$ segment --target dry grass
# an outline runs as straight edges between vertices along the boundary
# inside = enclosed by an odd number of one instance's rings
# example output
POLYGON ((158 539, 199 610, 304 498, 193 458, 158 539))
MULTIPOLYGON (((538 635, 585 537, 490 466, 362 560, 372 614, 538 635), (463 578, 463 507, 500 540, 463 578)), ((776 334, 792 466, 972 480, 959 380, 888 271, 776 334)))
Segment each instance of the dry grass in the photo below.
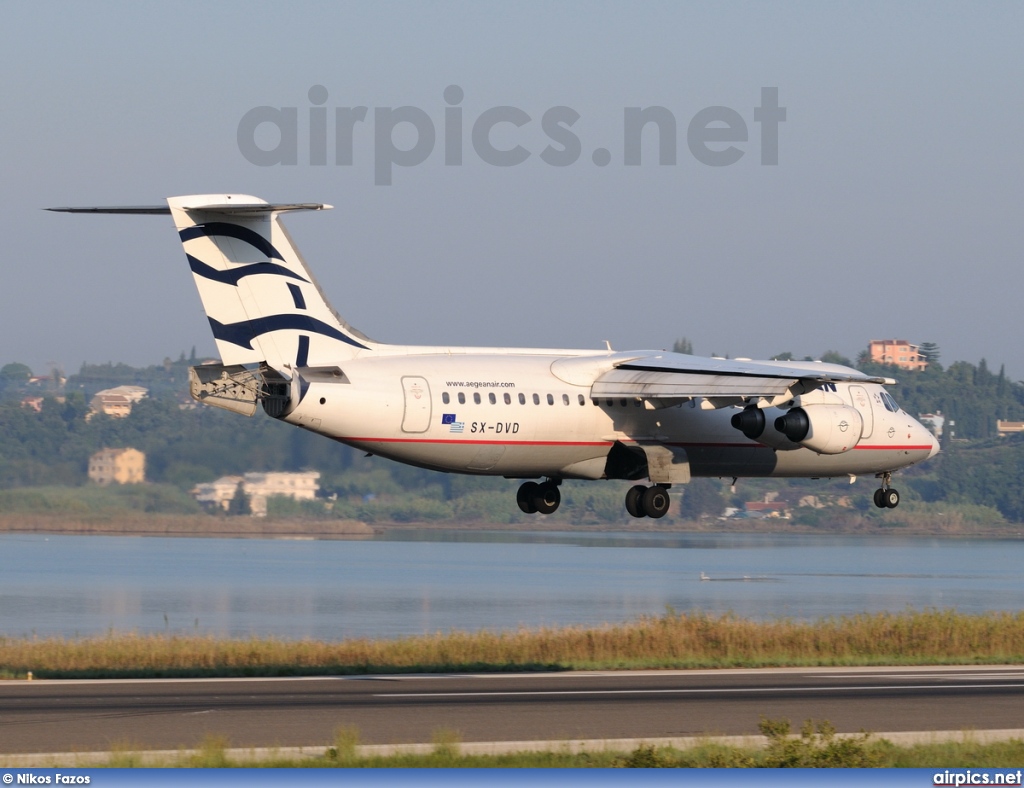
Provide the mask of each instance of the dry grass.
POLYGON ((729 615, 677 614, 672 612, 619 625, 475 633, 455 632, 390 640, 354 639, 340 642, 290 641, 271 639, 221 639, 203 636, 118 634, 84 639, 42 638, 22 639, 0 638, 0 676, 23 677, 31 670, 36 678, 106 676, 224 676, 484 670, 524 670, 836 665, 1024 663, 1024 613, 961 614, 949 609, 868 614, 803 622, 786 619, 759 623, 729 615))
POLYGON ((103 766, 124 768, 139 767, 212 767, 329 768, 650 768, 654 767, 719 768, 787 767, 806 768, 840 767, 990 768, 996 762, 1002 771, 1024 767, 1024 741, 1018 739, 982 744, 965 735, 964 740, 905 746, 866 734, 838 737, 830 723, 805 721, 798 736, 790 734, 790 721, 762 719, 760 726, 767 739, 764 746, 739 747, 708 740, 683 749, 641 743, 631 752, 602 748, 575 751, 552 742, 550 749, 489 755, 461 752, 457 733, 444 730, 435 732, 430 752, 398 752, 391 754, 360 754, 358 729, 348 728, 338 730, 334 744, 320 753, 305 755, 228 749, 227 738, 208 735, 196 750, 180 750, 176 755, 156 754, 128 745, 115 746, 103 766))

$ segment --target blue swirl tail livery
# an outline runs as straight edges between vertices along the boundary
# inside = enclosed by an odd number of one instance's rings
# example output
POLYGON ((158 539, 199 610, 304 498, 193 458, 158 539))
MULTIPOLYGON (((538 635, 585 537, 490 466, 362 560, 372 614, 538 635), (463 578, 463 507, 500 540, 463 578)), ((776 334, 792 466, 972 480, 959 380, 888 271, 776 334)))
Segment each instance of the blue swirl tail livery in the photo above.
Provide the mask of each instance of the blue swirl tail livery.
POLYGON ((315 203, 271 204, 250 195, 204 195, 168 198, 167 205, 50 209, 74 213, 170 214, 173 218, 224 365, 265 364, 289 380, 297 367, 332 365, 373 348, 376 344, 347 324, 331 307, 278 218, 284 212, 330 210, 330 205, 315 203))
POLYGON ((280 222, 280 214, 293 211, 330 209, 329 205, 315 203, 275 205, 248 195, 195 195, 168 199, 168 203, 224 365, 265 364, 290 378, 297 367, 331 365, 369 349, 373 343, 346 324, 331 307, 280 222))

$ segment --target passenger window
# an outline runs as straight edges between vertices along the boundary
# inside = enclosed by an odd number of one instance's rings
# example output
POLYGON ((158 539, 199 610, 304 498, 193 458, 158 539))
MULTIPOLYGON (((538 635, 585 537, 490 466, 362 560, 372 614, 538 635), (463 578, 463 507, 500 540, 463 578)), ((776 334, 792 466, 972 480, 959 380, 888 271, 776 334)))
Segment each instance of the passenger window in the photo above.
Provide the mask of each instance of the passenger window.
POLYGON ((522 405, 526 404, 526 399, 524 394, 523 393, 519 393, 518 398, 520 404, 522 405))
POLYGON ((584 406, 585 404, 585 398, 582 394, 578 394, 578 401, 580 406, 584 406))
POLYGON ((481 404, 481 398, 479 392, 475 392, 473 395, 474 404, 481 404))
POLYGON ((509 393, 505 393, 503 399, 504 399, 504 403, 507 405, 511 404, 511 397, 509 393))
POLYGON ((465 404, 466 400, 465 398, 465 394, 463 392, 459 392, 458 395, 458 400, 459 404, 465 404))
POLYGON ((540 403, 540 399, 539 394, 535 393, 533 395, 533 401, 535 405, 539 405, 540 403))
POLYGON ((634 402, 634 406, 637 407, 641 407, 642 403, 641 400, 637 399, 635 399, 634 402))
POLYGON ((606 403, 608 407, 612 407, 614 404, 614 400, 610 398, 606 399, 606 403))
POLYGON ((570 402, 568 394, 563 394, 562 396, 563 404, 567 406, 571 403, 570 402))
POLYGON ((553 395, 549 393, 546 397, 548 405, 552 405, 554 404, 554 400, 553 395))
POLYGON ((489 403, 493 405, 496 404, 496 398, 495 394, 492 392, 488 394, 489 402, 489 403))
POLYGON ((443 404, 449 404, 450 401, 450 397, 448 392, 447 391, 442 393, 442 400, 443 404))
POLYGON ((621 407, 626 407, 627 405, 627 400, 625 399, 621 399, 620 402, 621 407))

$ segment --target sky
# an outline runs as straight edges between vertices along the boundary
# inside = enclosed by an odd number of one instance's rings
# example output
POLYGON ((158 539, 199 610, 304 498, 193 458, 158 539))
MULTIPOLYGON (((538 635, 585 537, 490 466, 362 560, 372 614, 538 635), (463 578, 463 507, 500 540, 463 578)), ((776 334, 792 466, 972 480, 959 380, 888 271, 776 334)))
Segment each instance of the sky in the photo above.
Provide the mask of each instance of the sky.
POLYGON ((697 353, 763 358, 789 351, 800 357, 835 350, 853 359, 874 337, 938 343, 942 362, 986 360, 1015 379, 1024 378, 1021 324, 1024 176, 1024 5, 1018 3, 366 2, 70 3, 7 1, 0 8, 0 228, 7 251, 0 300, 1 363, 25 362, 37 373, 108 361, 147 365, 188 352, 215 356, 213 340, 169 216, 85 216, 44 212, 51 206, 157 204, 169 195, 247 193, 274 202, 325 202, 335 210, 287 217, 288 229, 338 312, 373 339, 404 344, 567 347, 664 348, 686 336, 697 353), (628 108, 653 108, 676 123, 661 141, 675 144, 675 160, 660 160, 659 127, 627 128, 628 108), (352 124, 351 145, 335 148, 336 109, 366 106, 365 120, 352 124), (296 119, 293 138, 285 121, 246 126, 264 107, 296 119), (318 143, 316 107, 326 108, 326 144, 318 143), (769 109, 763 90, 775 91, 785 119, 769 109), (498 151, 511 151, 524 161, 500 167, 498 151))

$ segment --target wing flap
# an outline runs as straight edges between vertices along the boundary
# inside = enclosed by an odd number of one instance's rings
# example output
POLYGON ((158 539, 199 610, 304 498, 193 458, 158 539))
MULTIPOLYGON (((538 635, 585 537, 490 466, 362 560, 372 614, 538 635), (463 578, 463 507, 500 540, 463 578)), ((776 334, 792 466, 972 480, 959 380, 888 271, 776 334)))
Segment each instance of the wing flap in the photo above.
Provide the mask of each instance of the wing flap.
POLYGON ((592 397, 625 397, 665 401, 691 399, 699 397, 723 404, 747 400, 764 400, 766 405, 775 405, 828 383, 852 381, 864 382, 893 383, 891 379, 875 378, 848 367, 814 362, 790 362, 754 361, 705 358, 668 352, 626 360, 596 378, 591 389, 592 397))
POLYGON ((760 397, 773 396, 787 392, 798 379, 754 376, 718 375, 700 372, 695 373, 652 371, 617 368, 602 375, 592 386, 592 395, 599 397, 683 398, 704 397, 760 397))

